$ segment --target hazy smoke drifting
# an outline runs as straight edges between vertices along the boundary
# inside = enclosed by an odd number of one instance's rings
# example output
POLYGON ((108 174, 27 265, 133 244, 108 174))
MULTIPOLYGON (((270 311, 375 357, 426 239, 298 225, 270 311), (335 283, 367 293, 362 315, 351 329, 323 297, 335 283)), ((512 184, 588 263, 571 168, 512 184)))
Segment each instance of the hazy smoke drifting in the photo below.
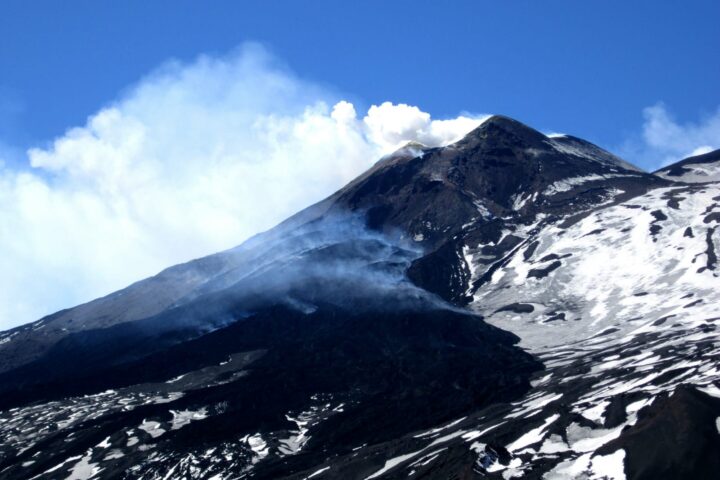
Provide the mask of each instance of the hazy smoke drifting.
POLYGON ((720 108, 716 109, 714 113, 695 122, 681 123, 674 119, 663 103, 658 103, 643 110, 644 121, 641 139, 636 139, 629 141, 619 149, 619 153, 625 158, 649 169, 654 170, 691 156, 709 152, 720 147, 720 108))
POLYGON ((386 103, 371 107, 365 117, 358 116, 354 106, 331 92, 294 76, 259 46, 249 45, 226 57, 202 57, 190 64, 168 63, 137 83, 128 93, 89 118, 85 126, 71 129, 44 148, 30 150, 25 167, 0 166, 0 267, 5 274, 0 279, 0 329, 7 328, 112 291, 173 264, 236 245, 249 236, 270 227, 296 211, 329 194, 370 166, 376 158, 411 140, 434 146, 454 142, 480 123, 483 118, 466 116, 438 121, 416 107, 386 103))

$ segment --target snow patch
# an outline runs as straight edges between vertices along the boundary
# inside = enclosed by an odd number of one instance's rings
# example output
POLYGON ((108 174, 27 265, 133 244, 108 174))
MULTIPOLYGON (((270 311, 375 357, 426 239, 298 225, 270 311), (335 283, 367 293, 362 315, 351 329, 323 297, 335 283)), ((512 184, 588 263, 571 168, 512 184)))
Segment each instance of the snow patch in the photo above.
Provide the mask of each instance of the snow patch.
POLYGON ((621 449, 613 453, 605 456, 599 455, 592 458, 591 469, 594 474, 594 478, 606 478, 616 480, 625 480, 624 465, 625 451, 621 449))

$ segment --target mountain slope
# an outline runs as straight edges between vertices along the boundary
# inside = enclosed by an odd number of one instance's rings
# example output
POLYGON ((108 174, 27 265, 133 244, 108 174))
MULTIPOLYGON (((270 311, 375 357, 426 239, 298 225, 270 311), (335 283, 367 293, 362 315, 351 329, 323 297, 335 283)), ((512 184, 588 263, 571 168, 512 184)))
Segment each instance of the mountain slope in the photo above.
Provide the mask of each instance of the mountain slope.
POLYGON ((655 175, 674 181, 689 183, 698 183, 715 182, 720 181, 720 151, 717 150, 704 154, 691 157, 656 171, 655 175))
MULTIPOLYGON (((106 297, 72 309, 66 310, 8 332, 0 341, 0 373, 38 358, 58 340, 72 333, 140 320, 184 304, 193 298, 197 291, 207 292, 219 283, 210 281, 233 272, 231 278, 253 270, 256 264, 272 264, 274 257, 270 254, 281 237, 310 222, 327 217, 341 217, 357 214, 365 218, 368 227, 389 236, 393 241, 410 240, 425 251, 434 250, 450 241, 470 223, 474 225, 474 235, 497 236, 506 223, 515 224, 518 213, 532 215, 540 209, 552 213, 561 213, 568 209, 568 197, 579 203, 595 204, 624 186, 632 195, 664 182, 653 176, 622 168, 625 163, 589 143, 576 140, 570 154, 567 147, 557 148, 559 138, 552 139, 508 117, 496 116, 489 119, 460 142, 445 148, 428 150, 404 149, 382 160, 367 172, 328 199, 301 212, 269 232, 257 236, 237 248, 171 268, 150 279, 145 280, 106 297), (13 342, 2 341, 12 336, 13 342)), ((445 279, 436 292, 446 298, 457 297, 447 291, 445 279)))
POLYGON ((387 449, 397 458, 386 478, 404 478, 414 470, 413 478, 461 478, 469 467, 480 477, 497 478, 646 478, 650 479, 713 478, 720 438, 716 420, 720 414, 720 335, 716 326, 720 320, 720 278, 714 251, 720 238, 717 229, 720 195, 718 186, 679 186, 657 189, 620 205, 599 209, 570 227, 546 226, 529 237, 525 248, 518 249, 486 284, 475 290, 470 308, 487 315, 486 321, 520 335, 523 344, 545 365, 522 400, 485 409, 433 433, 415 434, 374 452, 358 462, 372 463, 379 472, 387 460, 387 449), (541 270, 546 275, 530 275, 541 270), (651 229, 659 223, 662 230, 651 229))
POLYGON ((547 136, 507 117, 494 116, 457 143, 441 149, 410 145, 387 157, 332 196, 232 250, 174 267, 107 297, 0 334, 0 472, 4 478, 175 478, 512 478, 675 478, 679 475, 694 478, 713 471, 718 438, 711 422, 720 396, 717 245, 720 238, 720 190, 717 183, 690 184, 671 175, 646 174, 593 144, 568 136, 547 136))

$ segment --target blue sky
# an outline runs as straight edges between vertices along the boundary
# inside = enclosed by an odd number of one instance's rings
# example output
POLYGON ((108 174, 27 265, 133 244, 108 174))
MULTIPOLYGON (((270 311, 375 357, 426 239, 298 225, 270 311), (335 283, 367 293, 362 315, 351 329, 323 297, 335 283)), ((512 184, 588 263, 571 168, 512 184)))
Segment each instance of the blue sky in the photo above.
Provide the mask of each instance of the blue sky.
POLYGON ((439 146, 455 141, 492 113, 507 114, 543 131, 577 134, 649 169, 720 145, 720 36, 716 27, 720 12, 719 2, 597 1, 364 1, 360 2, 290 1, 70 1, 4 0, 0 9, 0 272, 0 330, 106 294, 174 264, 229 248, 335 191, 374 163, 376 159, 411 140, 439 146))
POLYGON ((247 40, 262 42, 301 76, 332 87, 363 106, 388 100, 416 105, 438 117, 452 116, 462 111, 504 113, 541 129, 570 131, 607 147, 615 147, 640 130, 643 108, 662 101, 678 121, 694 121, 714 112, 720 103, 720 64, 717 60, 720 37, 717 28, 720 6, 718 1, 474 1, 365 1, 361 2, 175 1, 75 1, 71 2, 6 0, 0 8, 0 136, 5 142, 26 145, 47 140, 76 125, 168 58, 189 60, 202 53, 224 53, 247 40))

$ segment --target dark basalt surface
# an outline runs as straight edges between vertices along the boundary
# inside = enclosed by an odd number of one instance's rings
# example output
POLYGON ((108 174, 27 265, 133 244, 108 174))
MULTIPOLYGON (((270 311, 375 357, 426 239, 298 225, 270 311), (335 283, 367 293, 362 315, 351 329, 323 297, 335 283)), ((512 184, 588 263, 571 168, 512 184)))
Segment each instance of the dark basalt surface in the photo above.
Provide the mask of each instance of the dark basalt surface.
MULTIPOLYGON (((145 418, 175 410, 225 403, 224 412, 159 437, 156 448, 178 455, 201 444, 207 447, 237 438, 238 434, 288 429, 285 413, 307 409, 310 397, 320 392, 347 407, 323 423, 301 455, 275 465, 272 461, 257 472, 258 478, 274 478, 274 472, 308 468, 329 455, 347 453, 359 445, 390 440, 403 434, 449 420, 467 410, 512 399, 527 389, 529 375, 541 366, 527 354, 513 346, 517 337, 487 325, 478 316, 427 307, 419 311, 349 312, 330 305, 321 305, 315 313, 306 314, 285 307, 271 308, 215 332, 119 367, 87 370, 65 393, 80 393, 92 384, 93 390, 157 382, 219 362, 237 352, 264 351, 247 366, 247 375, 227 384, 196 389, 173 403, 149 406, 88 421, 76 430, 76 439, 68 444, 63 434, 0 464, 0 469, 31 458, 38 451, 54 452, 21 473, 32 476, 58 463, 55 456, 80 454, 115 432, 134 427, 145 418)), ((105 478, 114 478, 140 459, 128 454, 106 471, 105 478)), ((8 479, 15 476, 12 469, 4 473, 8 479)))
POLYGON ((712 479, 720 472, 720 436, 715 421, 720 415, 720 399, 712 397, 690 386, 683 385, 677 388, 673 394, 656 400, 653 404, 640 412, 637 423, 623 431, 619 438, 602 447, 599 453, 607 454, 623 448, 626 452, 625 471, 629 478, 643 480, 712 479))
POLYGON ((551 263, 545 267, 532 269, 528 270, 528 278, 536 278, 540 279, 545 277, 549 275, 553 271, 560 267, 562 265, 562 261, 556 260, 551 263))
POLYGON ((503 307, 497 310, 497 312, 503 312, 508 311, 506 312, 523 313, 530 313, 534 311, 533 305, 529 304, 518 303, 514 303, 503 307))

